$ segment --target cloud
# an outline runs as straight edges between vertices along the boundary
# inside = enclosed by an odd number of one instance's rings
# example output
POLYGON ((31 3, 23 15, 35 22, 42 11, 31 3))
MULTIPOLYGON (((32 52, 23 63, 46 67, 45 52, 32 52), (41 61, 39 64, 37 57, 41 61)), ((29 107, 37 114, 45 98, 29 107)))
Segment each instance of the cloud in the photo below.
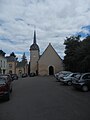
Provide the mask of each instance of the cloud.
POLYGON ((29 48, 33 41, 33 32, 35 27, 36 27, 37 35, 37 42, 40 47, 41 53, 42 53, 45 48, 49 43, 50 42, 59 54, 59 55, 63 57, 64 55, 64 48, 63 44, 64 40, 67 36, 74 35, 80 33, 82 33, 82 37, 88 33, 89 33, 89 31, 90 27, 84 27, 86 26, 90 26, 90 0, 43 0, 0 0, 0 46, 2 46, 2 49, 11 53, 11 51, 15 51, 17 54, 20 50, 21 53, 20 54, 24 52, 28 52, 27 56, 28 54, 29 56, 29 48))
POLYGON ((77 32, 76 35, 81 35, 82 38, 80 39, 82 39, 88 36, 89 34, 90 36, 90 25, 86 26, 83 26, 80 32, 77 32))

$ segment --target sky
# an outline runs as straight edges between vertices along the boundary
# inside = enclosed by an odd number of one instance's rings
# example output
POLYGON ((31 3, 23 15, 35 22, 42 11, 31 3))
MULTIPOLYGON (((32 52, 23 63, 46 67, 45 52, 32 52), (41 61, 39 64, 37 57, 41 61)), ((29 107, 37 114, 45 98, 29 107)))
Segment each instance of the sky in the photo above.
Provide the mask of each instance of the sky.
POLYGON ((76 35, 80 34, 83 38, 89 34, 90 32, 90 0, 0 0, 0 49, 1 49, 8 55, 12 52, 14 52, 20 60, 21 56, 25 52, 27 58, 29 61, 30 54, 29 50, 32 43, 33 43, 33 39, 34 29, 36 30, 37 38, 37 44, 39 45, 40 49, 40 53, 42 54, 50 42, 54 48, 63 60, 65 47, 63 44, 65 39, 70 36, 72 35, 76 35))

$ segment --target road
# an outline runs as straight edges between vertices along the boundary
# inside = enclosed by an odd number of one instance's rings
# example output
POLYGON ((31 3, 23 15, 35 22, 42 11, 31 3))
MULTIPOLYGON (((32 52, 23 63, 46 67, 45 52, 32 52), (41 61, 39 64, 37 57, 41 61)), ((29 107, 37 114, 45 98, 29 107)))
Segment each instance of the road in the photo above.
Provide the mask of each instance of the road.
POLYGON ((61 86, 59 82, 56 82, 55 78, 52 76, 51 77, 47 76, 48 77, 34 77, 20 78, 19 80, 13 81, 13 91, 11 95, 10 101, 6 102, 5 100, 4 102, 0 101, 0 120, 90 120, 90 92, 86 92, 86 93, 73 89, 72 86, 68 86, 62 85, 61 86))

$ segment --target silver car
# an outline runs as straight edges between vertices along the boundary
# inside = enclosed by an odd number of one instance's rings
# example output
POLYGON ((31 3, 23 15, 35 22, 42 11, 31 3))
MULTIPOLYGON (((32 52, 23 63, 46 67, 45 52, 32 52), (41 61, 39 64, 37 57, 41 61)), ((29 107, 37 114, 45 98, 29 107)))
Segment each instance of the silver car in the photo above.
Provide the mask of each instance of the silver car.
POLYGON ((61 78, 60 82, 61 82, 68 85, 72 85, 72 81, 78 79, 75 77, 81 74, 79 73, 72 73, 68 75, 61 78))
POLYGON ((73 72, 67 71, 63 71, 58 77, 58 81, 62 81, 60 80, 64 77, 66 77, 72 73, 73 72))

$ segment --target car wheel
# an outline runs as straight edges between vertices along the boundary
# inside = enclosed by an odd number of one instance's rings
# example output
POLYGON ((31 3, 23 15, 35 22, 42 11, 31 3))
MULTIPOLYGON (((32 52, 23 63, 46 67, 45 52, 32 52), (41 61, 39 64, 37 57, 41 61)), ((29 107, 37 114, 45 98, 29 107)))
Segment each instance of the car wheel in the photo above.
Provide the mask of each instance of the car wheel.
POLYGON ((72 82, 68 81, 68 83, 67 83, 69 86, 72 85, 72 82))
POLYGON ((9 91, 5 97, 5 100, 8 101, 10 100, 10 93, 9 91))
POLYGON ((10 90, 10 94, 12 91, 12 87, 10 90))
POLYGON ((84 85, 83 84, 82 89, 85 93, 86 92, 88 91, 88 86, 84 85))

